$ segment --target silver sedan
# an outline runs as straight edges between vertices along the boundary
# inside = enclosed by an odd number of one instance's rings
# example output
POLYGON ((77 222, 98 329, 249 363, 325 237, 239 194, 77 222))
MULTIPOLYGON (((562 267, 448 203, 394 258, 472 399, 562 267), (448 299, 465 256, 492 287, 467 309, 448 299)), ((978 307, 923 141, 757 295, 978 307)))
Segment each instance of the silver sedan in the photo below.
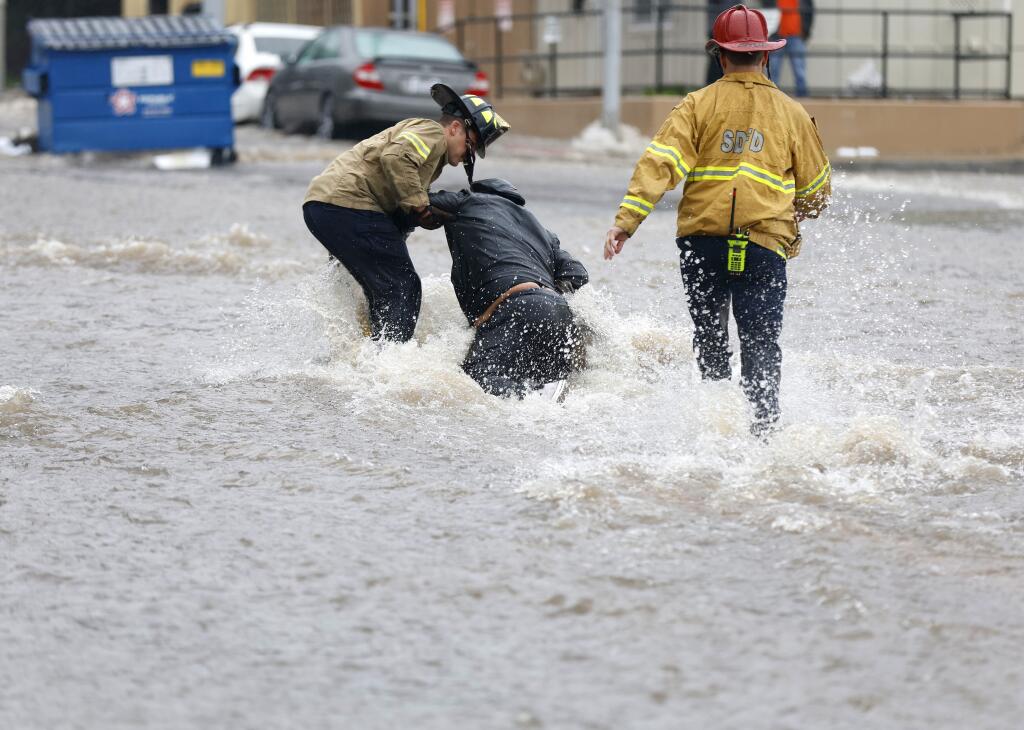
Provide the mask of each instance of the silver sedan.
POLYGON ((296 55, 274 77, 268 90, 261 117, 263 125, 288 131, 313 130, 320 136, 331 139, 340 127, 358 123, 389 124, 411 117, 435 117, 440 112, 428 93, 434 83, 445 83, 460 93, 489 94, 487 76, 445 39, 428 33, 371 28, 338 26, 327 28, 296 55))

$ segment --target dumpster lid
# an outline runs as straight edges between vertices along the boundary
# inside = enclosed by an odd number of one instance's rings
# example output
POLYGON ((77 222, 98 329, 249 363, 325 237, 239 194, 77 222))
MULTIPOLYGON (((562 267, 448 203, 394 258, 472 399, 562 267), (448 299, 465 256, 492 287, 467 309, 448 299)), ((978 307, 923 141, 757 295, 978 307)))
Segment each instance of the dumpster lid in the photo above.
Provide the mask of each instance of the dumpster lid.
POLYGON ((134 47, 161 48, 206 45, 235 44, 235 37, 212 18, 195 15, 181 16, 151 16, 138 18, 98 17, 59 19, 34 19, 28 22, 28 31, 34 43, 39 47, 57 50, 90 50, 134 47))

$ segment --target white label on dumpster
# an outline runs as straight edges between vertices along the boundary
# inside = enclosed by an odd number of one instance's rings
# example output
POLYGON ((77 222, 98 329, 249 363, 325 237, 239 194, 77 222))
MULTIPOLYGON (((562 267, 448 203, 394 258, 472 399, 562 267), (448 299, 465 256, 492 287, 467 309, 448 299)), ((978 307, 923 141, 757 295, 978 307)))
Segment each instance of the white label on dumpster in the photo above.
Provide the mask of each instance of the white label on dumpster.
POLYGON ((133 86, 148 86, 169 85, 173 84, 173 59, 169 54, 159 56, 144 56, 112 57, 111 62, 111 70, 112 86, 118 87, 133 86))

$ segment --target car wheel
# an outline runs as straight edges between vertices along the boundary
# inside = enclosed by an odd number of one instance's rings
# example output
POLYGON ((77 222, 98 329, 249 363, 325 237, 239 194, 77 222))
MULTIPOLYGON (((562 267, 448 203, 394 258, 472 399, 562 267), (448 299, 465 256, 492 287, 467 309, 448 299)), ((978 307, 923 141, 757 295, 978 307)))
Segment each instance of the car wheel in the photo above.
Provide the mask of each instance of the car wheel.
POLYGON ((260 117, 260 123, 263 128, 270 129, 276 129, 280 128, 276 110, 276 100, 273 95, 268 94, 265 98, 260 117))
POLYGON ((334 104, 333 97, 329 95, 324 97, 321 103, 319 120, 316 130, 316 136, 327 140, 334 139, 336 132, 336 124, 334 118, 334 104))

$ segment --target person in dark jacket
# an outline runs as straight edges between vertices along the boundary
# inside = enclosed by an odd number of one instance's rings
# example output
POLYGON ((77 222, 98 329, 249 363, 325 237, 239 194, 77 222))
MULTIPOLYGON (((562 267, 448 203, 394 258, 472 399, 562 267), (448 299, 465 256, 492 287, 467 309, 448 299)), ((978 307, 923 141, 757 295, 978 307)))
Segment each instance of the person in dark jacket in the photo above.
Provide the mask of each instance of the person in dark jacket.
POLYGON ((430 204, 456 216, 444 225, 452 260, 451 278, 459 304, 469 323, 476 328, 476 335, 462 367, 488 394, 522 397, 527 391, 565 378, 582 364, 582 331, 563 296, 585 285, 590 280, 584 266, 560 247, 559 238, 545 228, 525 207, 525 199, 512 184, 499 178, 474 182, 469 189, 458 192, 441 191, 430 194, 430 204))

